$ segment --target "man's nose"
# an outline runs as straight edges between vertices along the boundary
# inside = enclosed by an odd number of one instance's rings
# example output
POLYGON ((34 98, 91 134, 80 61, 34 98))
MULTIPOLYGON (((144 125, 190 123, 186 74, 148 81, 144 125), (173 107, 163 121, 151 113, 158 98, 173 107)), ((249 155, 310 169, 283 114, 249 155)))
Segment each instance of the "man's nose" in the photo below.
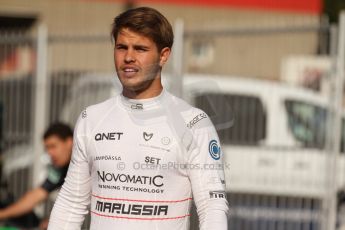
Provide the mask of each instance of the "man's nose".
POLYGON ((126 63, 130 63, 135 62, 135 55, 132 49, 128 49, 125 56, 125 61, 126 63))

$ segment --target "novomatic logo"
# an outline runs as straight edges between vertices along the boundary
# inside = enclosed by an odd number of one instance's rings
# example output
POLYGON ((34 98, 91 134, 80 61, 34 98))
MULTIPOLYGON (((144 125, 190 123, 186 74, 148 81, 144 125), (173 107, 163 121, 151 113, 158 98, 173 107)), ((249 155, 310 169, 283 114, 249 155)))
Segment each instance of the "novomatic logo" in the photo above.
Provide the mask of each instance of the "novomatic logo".
POLYGON ((122 135, 124 134, 121 132, 111 132, 109 133, 98 133, 95 135, 95 139, 96 141, 111 140, 120 140, 122 135))
POLYGON ((110 173, 103 171, 97 171, 98 177, 98 179, 102 181, 103 182, 118 182, 127 183, 138 184, 149 185, 153 185, 157 187, 160 187, 164 185, 163 181, 163 176, 159 175, 153 176, 154 177, 148 176, 140 176, 136 175, 120 174, 110 173))

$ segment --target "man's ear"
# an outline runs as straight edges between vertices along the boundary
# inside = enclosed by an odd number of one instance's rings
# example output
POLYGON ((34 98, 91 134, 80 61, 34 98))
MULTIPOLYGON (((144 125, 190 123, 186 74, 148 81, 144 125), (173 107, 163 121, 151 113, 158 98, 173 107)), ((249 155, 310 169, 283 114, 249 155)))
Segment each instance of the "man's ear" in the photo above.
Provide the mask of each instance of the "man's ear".
POLYGON ((162 49, 160 53, 160 63, 159 63, 162 68, 163 66, 166 62, 167 62, 171 52, 171 49, 168 47, 166 47, 162 49))

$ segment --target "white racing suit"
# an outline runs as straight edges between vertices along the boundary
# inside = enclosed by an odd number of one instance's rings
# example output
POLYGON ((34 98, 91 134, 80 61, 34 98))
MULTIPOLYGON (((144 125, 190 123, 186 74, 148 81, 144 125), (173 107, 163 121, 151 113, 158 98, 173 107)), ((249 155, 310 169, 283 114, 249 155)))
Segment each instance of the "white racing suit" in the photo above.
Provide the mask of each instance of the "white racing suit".
POLYGON ((195 108, 164 90, 159 96, 153 98, 137 100, 127 98, 120 94, 104 102, 89 107, 81 113, 75 129, 73 153, 67 175, 52 212, 48 230, 69 230, 80 229, 85 215, 91 210, 91 219, 90 230, 106 230, 110 229, 123 230, 185 230, 189 229, 190 207, 194 198, 199 218, 201 230, 227 230, 227 221, 228 205, 225 195, 225 183, 221 148, 215 128, 206 114, 199 109, 195 108))

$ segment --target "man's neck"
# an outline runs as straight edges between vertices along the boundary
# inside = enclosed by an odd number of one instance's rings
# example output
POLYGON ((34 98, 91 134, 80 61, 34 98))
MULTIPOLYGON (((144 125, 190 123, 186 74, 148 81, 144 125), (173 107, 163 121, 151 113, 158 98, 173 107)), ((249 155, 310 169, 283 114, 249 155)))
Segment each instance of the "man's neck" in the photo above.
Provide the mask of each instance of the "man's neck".
POLYGON ((123 96, 124 96, 131 99, 146 99, 155 97, 161 94, 161 93, 163 89, 162 85, 158 86, 160 87, 157 87, 149 89, 134 91, 129 90, 127 89, 123 89, 123 93, 122 91, 123 96))

